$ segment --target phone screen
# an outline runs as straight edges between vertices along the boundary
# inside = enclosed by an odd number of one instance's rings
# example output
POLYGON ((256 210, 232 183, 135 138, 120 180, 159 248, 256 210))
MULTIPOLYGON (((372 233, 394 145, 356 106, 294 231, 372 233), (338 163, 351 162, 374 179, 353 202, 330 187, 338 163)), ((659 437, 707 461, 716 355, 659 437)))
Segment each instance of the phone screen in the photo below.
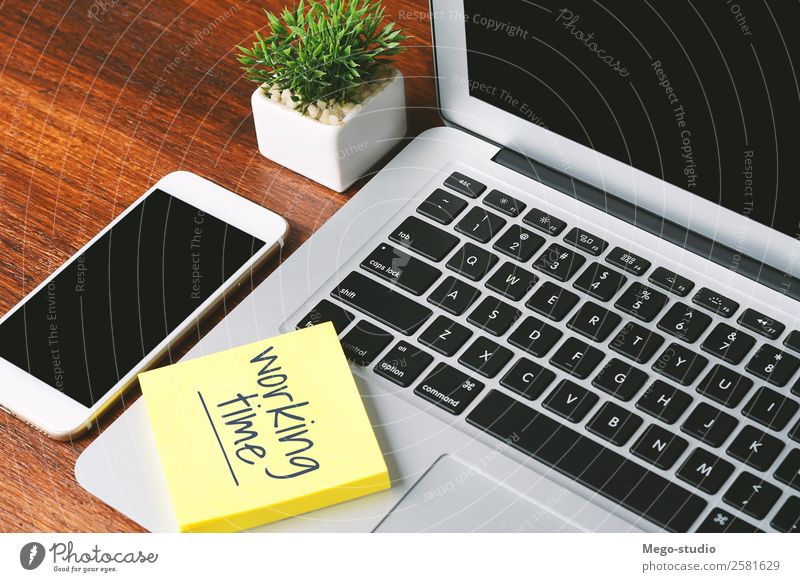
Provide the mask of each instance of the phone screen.
POLYGON ((0 356, 6 360, 87 407, 99 400, 255 254, 266 243, 161 190, 154 190, 83 253, 72 258, 70 263, 0 325, 0 356))

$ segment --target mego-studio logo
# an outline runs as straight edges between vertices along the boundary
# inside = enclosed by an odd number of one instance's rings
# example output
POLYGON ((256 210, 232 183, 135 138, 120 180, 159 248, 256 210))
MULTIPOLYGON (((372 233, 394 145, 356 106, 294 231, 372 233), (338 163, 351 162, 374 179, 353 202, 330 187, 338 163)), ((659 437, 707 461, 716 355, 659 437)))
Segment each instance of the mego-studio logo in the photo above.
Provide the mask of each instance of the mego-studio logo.
POLYGON ((36 542, 29 542, 23 546, 20 552, 20 563, 23 568, 27 570, 33 570, 39 567, 42 563, 45 557, 46 553, 44 546, 40 543, 36 542))

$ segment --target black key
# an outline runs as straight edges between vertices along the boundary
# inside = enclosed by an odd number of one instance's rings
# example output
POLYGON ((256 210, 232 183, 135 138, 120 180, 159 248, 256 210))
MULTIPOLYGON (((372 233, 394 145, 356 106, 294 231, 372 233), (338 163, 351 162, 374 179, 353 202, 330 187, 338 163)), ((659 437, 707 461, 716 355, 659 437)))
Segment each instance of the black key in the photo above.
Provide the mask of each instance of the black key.
POLYGON ((593 407, 599 399, 597 395, 568 380, 562 380, 543 402, 543 407, 574 423, 580 422, 593 407))
POLYGON ((480 242, 485 243, 492 239, 504 227, 506 223, 505 219, 487 211, 483 207, 475 206, 456 224, 455 230, 480 242))
POLYGON ((608 246, 607 242, 580 228, 574 227, 564 236, 564 241, 571 245, 576 247, 595 256, 599 256, 608 246))
POLYGON ((442 189, 437 189, 416 209, 419 213, 443 224, 449 224, 462 212, 467 205, 466 201, 459 197, 451 194, 442 189))
POLYGON ((328 321, 332 323, 338 335, 353 321, 354 317, 350 312, 336 305, 325 299, 323 299, 297 324, 296 329, 310 327, 328 321))
POLYGON ((800 331, 794 330, 788 334, 783 343, 788 348, 796 352, 800 352, 800 331))
POLYGON ((618 359, 613 358, 605 365, 593 380, 592 385, 624 401, 629 401, 641 388, 649 377, 642 371, 618 359))
POLYGON ((520 261, 528 261, 533 255, 545 242, 544 238, 513 223, 494 244, 493 248, 511 257, 520 261))
POLYGON ((743 332, 724 323, 719 323, 706 338, 700 347, 705 351, 712 354, 728 363, 735 364, 739 364, 747 353, 752 349, 756 341, 753 337, 743 332))
POLYGON ((507 262, 495 271, 495 273, 486 281, 486 286, 504 296, 514 300, 520 300, 534 287, 538 280, 538 277, 532 273, 510 262, 507 262))
POLYGON ((709 494, 714 494, 718 492, 734 471, 734 465, 701 448, 696 448, 689 456, 677 472, 679 478, 709 494))
POLYGON ((716 365, 704 379, 697 388, 698 392, 719 403, 731 408, 735 408, 741 401, 753 385, 752 380, 733 371, 721 365, 716 365))
POLYGON ((604 358, 604 354, 599 350, 584 343, 576 338, 569 337, 549 360, 551 364, 568 373, 581 379, 588 377, 604 358))
POLYGON ((552 236, 557 236, 566 226, 565 222, 541 210, 534 208, 523 217, 523 222, 535 228, 552 236))
POLYGON ((589 422, 586 429, 617 446, 621 446, 627 443, 642 423, 642 419, 637 415, 632 413, 612 402, 606 402, 589 422))
POLYGON ((662 469, 669 469, 676 462, 688 445, 688 441, 678 436, 657 425, 653 424, 648 427, 631 448, 631 452, 638 457, 662 469))
POLYGON ((474 281, 480 280, 488 273, 498 260, 497 256, 471 243, 467 243, 457 251, 446 264, 448 268, 474 281))
POLYGON ((648 322, 652 321, 661 310, 667 302, 667 296, 642 283, 634 282, 626 290, 615 303, 615 307, 626 313, 627 313, 640 320, 648 322))
POLYGON ((609 311, 591 301, 587 301, 579 309, 567 324, 569 328, 596 342, 603 342, 619 324, 622 318, 617 314, 609 311))
POLYGON ((694 343, 711 323, 711 317, 699 311, 681 303, 675 303, 666 314, 658 323, 658 328, 680 339, 689 343, 694 343))
POLYGON ((437 306, 454 315, 460 315, 481 295, 480 291, 456 278, 449 275, 431 294, 428 298, 429 302, 437 306))
POLYGON ((425 257, 437 262, 442 260, 456 245, 460 241, 457 237, 434 226, 414 216, 410 216, 403 221, 400 226, 391 233, 389 239, 420 254, 425 257))
POLYGON ((692 299, 694 303, 703 307, 712 312, 727 318, 731 316, 740 308, 738 303, 710 289, 703 287, 694 295, 692 299))
POLYGON ((779 466, 774 475, 777 480, 794 488, 800 491, 800 449, 794 448, 787 456, 779 466))
POLYGON ((620 331, 609 344, 611 349, 629 358, 638 363, 645 363, 651 359, 664 342, 664 338, 658 334, 650 331, 639 325, 629 321, 620 331))
POLYGON ((524 203, 498 190, 491 190, 485 197, 483 201, 484 204, 505 214, 512 217, 517 217, 523 212, 526 206, 524 203))
POLYGON ((552 468, 631 511, 670 531, 687 531, 707 505, 702 498, 564 425, 496 390, 492 390, 473 410, 467 417, 467 422, 525 453, 547 466, 552 468))
POLYGON ((373 273, 382 278, 415 295, 422 295, 442 273, 437 269, 399 249, 393 247, 387 244, 381 244, 360 263, 361 268, 373 273))
POLYGON ((692 384, 697 378, 702 370, 707 366, 708 360, 702 356, 676 343, 672 343, 667 348, 652 365, 652 369, 668 378, 685 386, 692 384))
POLYGON ((593 263, 578 277, 573 285, 576 288, 602 301, 609 301, 626 282, 627 278, 613 270, 606 267, 599 263, 593 263))
POLYGON ((543 315, 549 319, 556 321, 562 320, 577 303, 579 299, 577 295, 549 281, 545 281, 531 297, 526 304, 527 307, 543 315))
POLYGON ((378 374, 403 387, 407 387, 432 363, 433 359, 429 354, 410 344, 401 340, 379 361, 373 370, 378 374))
POLYGON ((478 337, 465 351, 459 358, 460 363, 469 368, 488 378, 494 378, 499 372, 513 356, 511 350, 499 345, 485 337, 478 337))
POLYGON ((552 382, 556 378, 556 374, 550 370, 526 358, 520 358, 503 377, 500 381, 501 385, 517 393, 530 400, 536 400, 552 382))
POLYGON ((464 411, 480 392, 484 388, 484 384, 453 367, 445 363, 438 363, 423 381, 415 388, 414 393, 455 415, 459 414, 464 411))
POLYGON ((393 339, 391 335, 374 325, 366 321, 359 321, 341 340, 341 344, 346 357, 352 362, 360 366, 368 366, 377 356, 393 339))
POLYGON ((778 511, 773 518, 771 522, 771 526, 778 531, 784 533, 796 533, 800 532, 800 497, 791 496, 778 511))
POLYGON ((722 509, 714 508, 697 529, 697 533, 763 533, 763 531, 722 509))
POLYGON ((432 310, 404 296, 392 289, 376 282, 357 272, 352 272, 331 292, 331 296, 372 317, 406 335, 412 335, 432 314, 432 310))
POLYGON ((533 355, 539 357, 546 355, 562 336, 562 332, 534 317, 529 316, 522 323, 509 337, 508 341, 513 345, 520 348, 533 355))
POLYGON ((476 198, 482 194, 486 189, 485 185, 459 172, 454 172, 445 180, 444 185, 470 198, 476 198))
POLYGON ((779 350, 771 345, 763 344, 759 349, 747 365, 745 370, 779 387, 785 386, 800 366, 800 360, 794 356, 786 352, 779 350))
POLYGON ((744 427, 728 447, 727 453, 733 457, 760 471, 767 471, 784 447, 783 443, 778 439, 750 425, 744 427))
POLYGON ((723 501, 755 519, 763 519, 780 497, 781 491, 775 486, 748 472, 742 472, 723 496, 723 501))
POLYGON ((637 408, 644 411, 658 419, 668 424, 672 424, 679 418, 692 402, 692 397, 679 389, 657 379, 643 394, 636 404, 637 408))
POLYGON ((533 267, 563 282, 568 280, 579 270, 586 260, 583 256, 558 244, 551 244, 536 260, 533 264, 533 267))
POLYGON ((623 249, 620 247, 616 247, 606 256, 606 261, 634 275, 641 275, 649 269, 651 265, 650 261, 623 249))
POLYGON ((694 283, 690 280, 684 277, 662 267, 657 267, 649 277, 649 281, 654 284, 663 289, 681 297, 685 297, 694 287, 694 283))
POLYGON ((789 432, 788 434, 789 438, 790 438, 798 442, 800 442, 800 422, 799 420, 789 432))
POLYGON ((481 302, 470 314, 467 319, 469 323, 485 331, 497 336, 503 335, 521 315, 521 312, 515 308, 494 297, 487 296, 481 302))
POLYGON ((702 401, 689 415, 681 427, 683 431, 704 443, 714 447, 720 447, 739 423, 734 417, 702 401))
POLYGON ((767 387, 760 387, 742 411, 746 417, 756 421, 776 431, 782 430, 797 411, 800 406, 795 400, 786 397, 767 387))
POLYGON ((744 327, 753 331, 771 340, 775 340, 782 334, 785 329, 785 325, 748 307, 738 319, 738 323, 744 327))
POLYGON ((460 324, 440 315, 434 321, 419 337, 419 342, 446 356, 452 356, 459 350, 472 334, 472 331, 460 324))

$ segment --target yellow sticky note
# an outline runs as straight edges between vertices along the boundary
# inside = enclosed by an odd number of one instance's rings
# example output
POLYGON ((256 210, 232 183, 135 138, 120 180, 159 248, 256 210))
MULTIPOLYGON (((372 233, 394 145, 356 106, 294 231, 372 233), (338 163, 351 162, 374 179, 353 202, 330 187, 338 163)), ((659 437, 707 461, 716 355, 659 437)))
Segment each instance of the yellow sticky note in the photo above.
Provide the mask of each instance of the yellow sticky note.
POLYGON ((204 357, 143 373, 139 378, 177 522, 181 531, 205 532, 234 531, 250 528, 390 488, 388 471, 353 378, 332 324, 326 323, 204 357))

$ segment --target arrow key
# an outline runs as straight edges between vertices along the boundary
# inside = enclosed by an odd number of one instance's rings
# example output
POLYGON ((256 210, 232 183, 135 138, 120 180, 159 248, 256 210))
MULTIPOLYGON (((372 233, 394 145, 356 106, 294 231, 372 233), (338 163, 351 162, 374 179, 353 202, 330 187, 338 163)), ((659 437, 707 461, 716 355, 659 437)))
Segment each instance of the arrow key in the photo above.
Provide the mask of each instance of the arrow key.
POLYGON ((791 496, 784 504, 781 508, 775 515, 771 522, 771 526, 777 530, 784 533, 796 533, 800 532, 800 497, 791 496))
POLYGON ((763 519, 781 495, 781 491, 775 486, 748 472, 743 472, 734 482, 723 497, 724 502, 740 510, 744 513, 756 519, 763 519))
POLYGON ((800 449, 793 449, 779 466, 774 475, 776 479, 800 491, 800 449))

